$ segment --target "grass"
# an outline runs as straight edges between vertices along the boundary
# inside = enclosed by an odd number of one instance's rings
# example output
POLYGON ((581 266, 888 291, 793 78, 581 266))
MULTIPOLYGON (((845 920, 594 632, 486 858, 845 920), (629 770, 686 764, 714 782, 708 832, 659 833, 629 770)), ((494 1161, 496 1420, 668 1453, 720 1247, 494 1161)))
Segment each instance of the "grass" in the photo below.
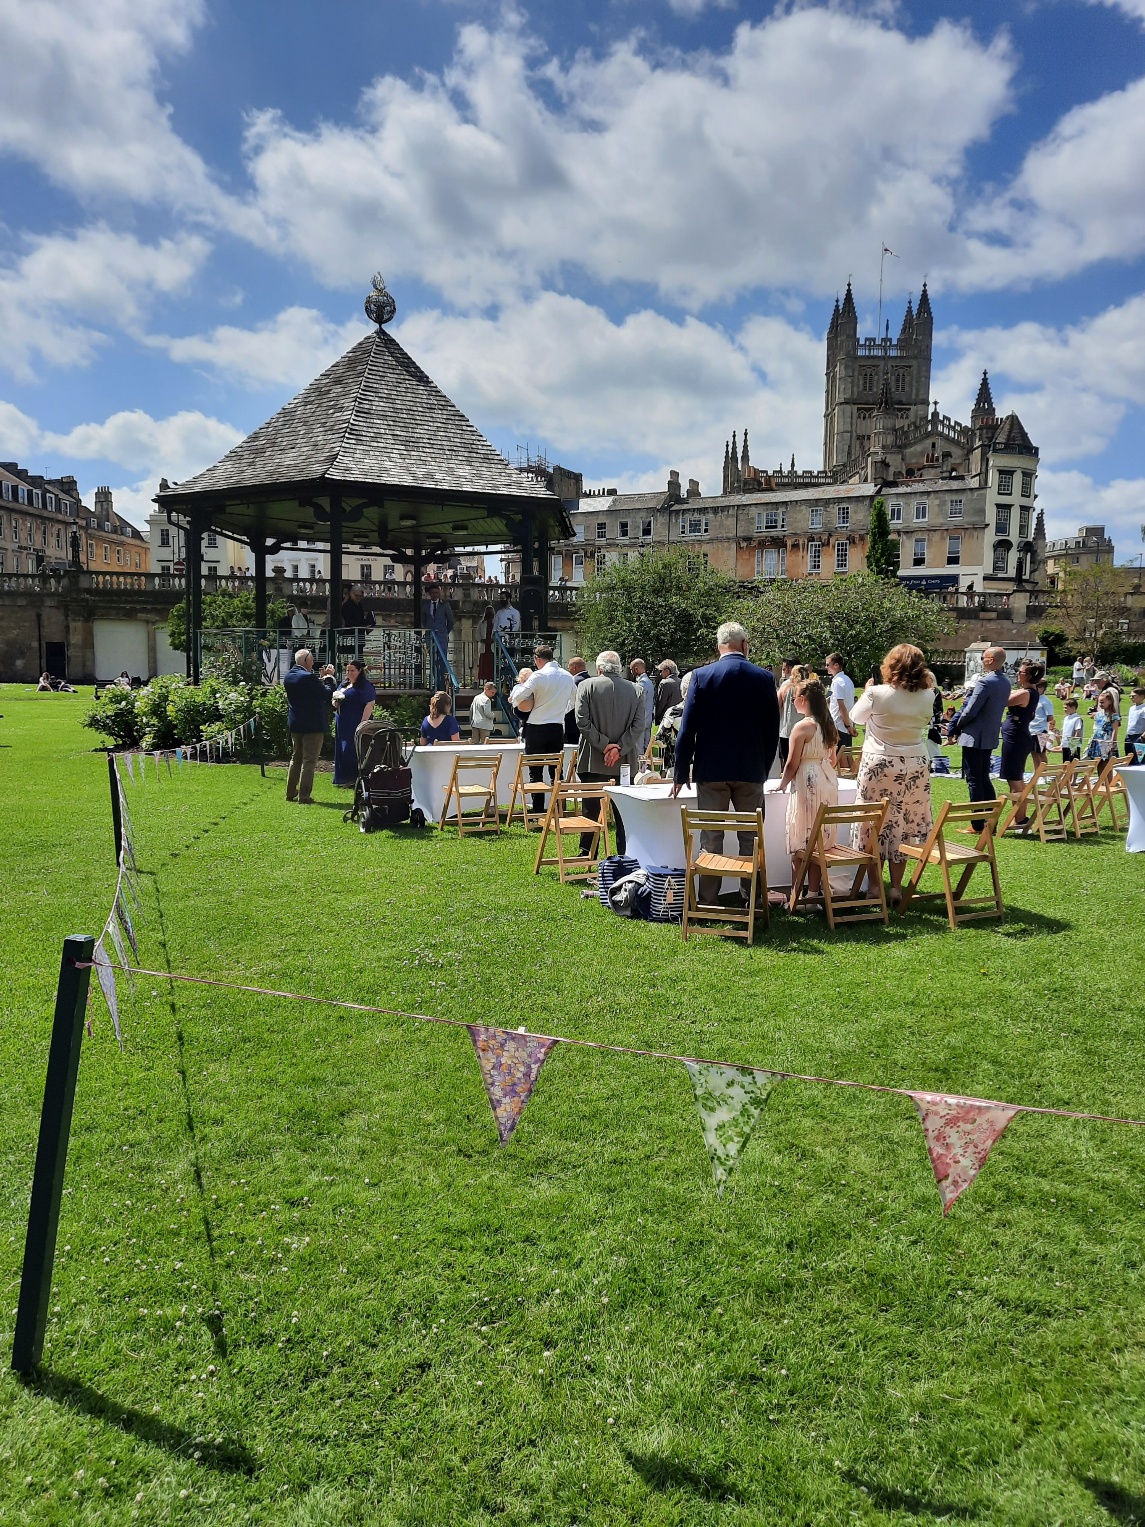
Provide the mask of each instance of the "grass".
MULTIPOLYGON (((0 1377, 0 1523, 546 1524, 1125 1523, 1145 1520, 1145 1132, 1091 1123, 1021 1115, 946 1221, 908 1100, 793 1084, 780 1085, 722 1202, 716 1199, 683 1067, 558 1048, 508 1149, 500 1149, 466 1034, 443 1027, 146 979, 123 1004, 127 1052, 116 1050, 103 1009, 82 1057, 44 1373, 33 1387, 0 1377)), ((224 765, 130 787, 145 888, 140 953, 153 968, 802 1071, 1145 1117, 1141 1011, 1144 866, 1115 835, 1061 846, 1009 841, 999 848, 1009 920, 951 934, 937 915, 827 937, 821 921, 776 918, 770 938, 751 949, 619 920, 530 868, 535 838, 357 833, 325 775, 313 811, 285 805, 282 772, 224 765)), ((114 883, 104 763, 77 722, 86 701, 7 687, 0 696, 1 879, 8 913, 0 1049, 5 1104, 0 1114, 0 1349, 9 1346, 61 937, 101 925, 114 883)))

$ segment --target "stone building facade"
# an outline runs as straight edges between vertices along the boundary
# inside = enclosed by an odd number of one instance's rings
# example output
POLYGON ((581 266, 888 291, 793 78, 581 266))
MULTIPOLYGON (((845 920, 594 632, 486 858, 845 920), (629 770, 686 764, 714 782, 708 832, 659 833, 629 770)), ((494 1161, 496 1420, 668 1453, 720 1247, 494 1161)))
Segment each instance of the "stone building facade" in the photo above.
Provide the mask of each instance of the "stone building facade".
POLYGON ((78 567, 88 571, 146 573, 150 568, 149 545, 142 532, 115 511, 110 488, 97 487, 91 508, 82 502, 75 477, 49 478, 28 471, 14 462, 0 462, 0 574, 32 574, 78 567))
POLYGON ((1106 534, 1104 525, 1080 526, 1076 535, 1052 539, 1046 543, 1046 570, 1051 582, 1055 583, 1059 575, 1067 569, 1084 569, 1100 564, 1114 565, 1114 543, 1106 534))

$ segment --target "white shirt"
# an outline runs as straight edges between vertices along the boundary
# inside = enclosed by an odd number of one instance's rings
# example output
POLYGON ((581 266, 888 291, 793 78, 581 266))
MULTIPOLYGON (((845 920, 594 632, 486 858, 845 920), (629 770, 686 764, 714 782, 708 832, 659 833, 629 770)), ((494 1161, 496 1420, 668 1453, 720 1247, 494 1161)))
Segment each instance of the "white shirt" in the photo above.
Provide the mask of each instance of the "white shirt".
POLYGON ((1029 730, 1031 734, 1038 735, 1045 733, 1048 726, 1054 722, 1054 711, 1052 702, 1048 696, 1040 696, 1036 703, 1034 719, 1030 723, 1029 730))
POLYGON ((877 754, 889 753, 918 757, 927 757, 927 734, 933 713, 934 690, 909 691, 886 684, 879 684, 867 689, 857 703, 853 713, 854 724, 865 724, 864 753, 877 754))
POLYGON ((1062 746, 1072 748, 1081 744, 1083 732, 1083 721, 1081 715, 1076 713, 1067 713, 1064 718, 1061 733, 1062 746))
POLYGON ((528 680, 515 686, 509 697, 511 705, 519 705, 521 699, 531 696, 534 701, 533 710, 526 715, 527 723, 533 726, 563 724, 565 715, 574 705, 577 686, 574 677, 552 660, 537 668, 528 680))
POLYGON ((494 701, 482 692, 474 697, 470 711, 470 724, 473 729, 492 731, 497 724, 497 717, 494 711, 494 701))
POLYGON ((1137 735, 1145 731, 1145 703, 1131 705, 1128 712, 1126 727, 1126 735, 1137 735))
POLYGON ((839 729, 851 732, 855 724, 852 714, 856 701, 856 694, 853 682, 844 672, 841 671, 832 677, 829 696, 829 708, 831 716, 839 729), (847 710, 848 716, 852 718, 850 726, 844 727, 841 720, 840 699, 847 710))
POLYGON ((495 613, 493 627, 495 634, 520 632, 521 627, 521 618, 518 610, 513 605, 499 607, 495 613))

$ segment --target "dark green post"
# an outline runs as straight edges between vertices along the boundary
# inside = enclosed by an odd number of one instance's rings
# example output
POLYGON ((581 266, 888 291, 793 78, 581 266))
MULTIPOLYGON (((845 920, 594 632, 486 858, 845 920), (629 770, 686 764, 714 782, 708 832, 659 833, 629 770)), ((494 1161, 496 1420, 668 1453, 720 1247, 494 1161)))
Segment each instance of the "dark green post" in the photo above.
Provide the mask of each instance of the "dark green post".
POLYGON ((32 1187, 11 1365, 17 1373, 29 1376, 39 1367, 42 1356, 50 1294, 58 1223, 85 1014, 95 940, 91 935, 72 935, 64 940, 32 1187))
POLYGON ((111 801, 111 805, 116 862, 118 867, 123 849, 123 828, 118 776, 113 752, 109 750, 107 756, 111 801))

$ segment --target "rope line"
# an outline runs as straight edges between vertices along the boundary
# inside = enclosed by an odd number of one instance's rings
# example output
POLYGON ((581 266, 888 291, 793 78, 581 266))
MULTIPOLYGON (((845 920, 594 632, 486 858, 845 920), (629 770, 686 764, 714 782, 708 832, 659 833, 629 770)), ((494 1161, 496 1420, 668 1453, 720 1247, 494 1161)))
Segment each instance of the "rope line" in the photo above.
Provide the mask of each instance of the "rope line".
MULTIPOLYGON (((780 1079, 911 1097, 922 1094, 1011 1109, 1021 1112, 1145 1128, 1145 1120, 1035 1105, 1016 1104, 938 1092, 928 1088, 909 1088, 785 1071, 750 1063, 721 1061, 564 1036, 539 1034, 523 1029, 503 1031, 520 1033, 525 1037, 566 1045, 663 1061, 733 1067, 762 1073, 780 1079)), ((271 989, 208 978, 116 964, 108 960, 105 967, 128 974, 170 980, 274 998, 456 1027, 471 1027, 465 1020, 419 1013, 344 1000, 271 989)), ((104 961, 76 962, 76 968, 94 968, 104 961)))

